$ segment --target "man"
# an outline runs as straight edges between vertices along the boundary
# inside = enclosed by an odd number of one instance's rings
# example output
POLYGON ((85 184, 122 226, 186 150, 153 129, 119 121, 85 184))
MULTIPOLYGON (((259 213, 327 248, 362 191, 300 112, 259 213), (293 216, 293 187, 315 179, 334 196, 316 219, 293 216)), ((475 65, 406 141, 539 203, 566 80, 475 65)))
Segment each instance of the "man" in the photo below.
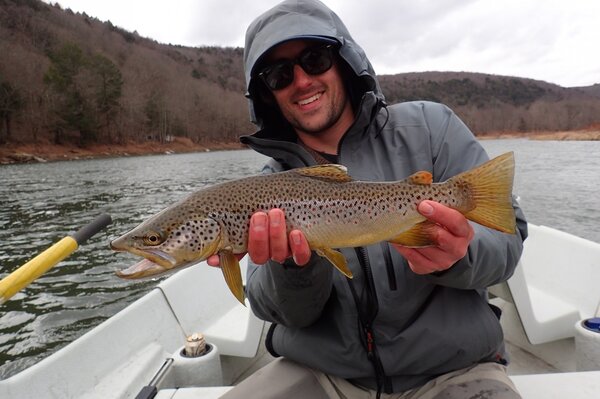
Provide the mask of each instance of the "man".
MULTIPOLYGON (((526 234, 526 223, 515 201, 518 230, 515 235, 501 233, 467 221, 462 214, 433 201, 422 201, 418 211, 438 225, 433 234, 436 246, 418 249, 383 243, 363 248, 341 249, 355 277, 351 281, 335 270, 328 261, 311 252, 301 231, 286 232, 284 210, 277 209, 253 214, 250 224, 247 295, 255 315, 272 323, 265 343, 272 354, 281 357, 227 393, 226 398, 246 397, 275 398, 361 397, 514 398, 520 397, 506 374, 502 332, 496 315, 487 302, 486 287, 510 278, 518 261, 526 234)), ((372 68, 362 49, 355 43, 338 16, 317 0, 285 1, 258 17, 247 30, 244 59, 251 115, 260 130, 252 136, 242 137, 242 142, 271 158, 264 171, 273 172, 320 163, 343 163, 353 178, 360 180, 385 181, 401 180, 419 170, 431 171, 435 181, 444 181, 489 159, 468 128, 445 106, 427 102, 412 102, 387 106, 372 68)))

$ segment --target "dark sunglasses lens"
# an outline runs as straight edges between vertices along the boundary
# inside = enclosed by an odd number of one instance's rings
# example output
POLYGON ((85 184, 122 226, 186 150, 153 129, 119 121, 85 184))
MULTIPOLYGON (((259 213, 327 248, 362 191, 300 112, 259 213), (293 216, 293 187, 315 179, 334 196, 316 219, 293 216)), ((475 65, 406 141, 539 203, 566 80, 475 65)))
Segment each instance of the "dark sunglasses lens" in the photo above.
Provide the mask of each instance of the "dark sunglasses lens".
POLYGON ((279 90, 284 88, 293 82, 294 76, 294 64, 298 63, 305 72, 311 75, 316 75, 324 73, 331 68, 333 62, 330 46, 321 46, 323 47, 311 48, 306 50, 301 54, 297 60, 288 60, 279 62, 272 65, 263 71, 261 75, 264 81, 271 90, 279 90))
POLYGON ((264 81, 270 89, 275 90, 281 89, 285 87, 290 84, 293 80, 293 63, 289 61, 285 61, 273 65, 263 72, 264 81))
POLYGON ((331 54, 328 47, 319 47, 321 48, 312 49, 303 54, 302 55, 299 60, 300 65, 306 73, 313 75, 320 74, 325 72, 332 67, 332 59, 331 54))

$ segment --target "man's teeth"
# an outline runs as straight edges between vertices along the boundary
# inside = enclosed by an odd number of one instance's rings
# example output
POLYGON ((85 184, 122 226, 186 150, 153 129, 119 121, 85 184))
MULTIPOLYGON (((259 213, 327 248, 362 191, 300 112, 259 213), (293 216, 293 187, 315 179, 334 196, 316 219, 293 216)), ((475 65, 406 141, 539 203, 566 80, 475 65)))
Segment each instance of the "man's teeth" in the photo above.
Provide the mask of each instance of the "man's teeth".
POLYGON ((303 106, 313 102, 319 99, 321 95, 321 93, 318 93, 306 99, 298 101, 298 104, 303 106))

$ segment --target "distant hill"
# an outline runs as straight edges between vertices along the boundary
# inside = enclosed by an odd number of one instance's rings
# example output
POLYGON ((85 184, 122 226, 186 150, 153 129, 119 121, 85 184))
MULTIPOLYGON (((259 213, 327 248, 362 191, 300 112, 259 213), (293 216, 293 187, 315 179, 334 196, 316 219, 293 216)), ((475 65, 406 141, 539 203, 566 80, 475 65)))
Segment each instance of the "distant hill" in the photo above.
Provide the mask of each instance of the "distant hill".
POLYGON ((591 86, 581 87, 574 88, 589 95, 600 98, 600 83, 598 83, 591 86))
MULTIPOLYGON (((79 140, 83 145, 90 141, 167 140, 173 135, 186 136, 198 142, 225 141, 236 140, 239 134, 254 131, 249 121, 242 66, 243 49, 208 47, 191 48, 161 44, 97 19, 36 0, 0 0, 0 104, 11 103, 0 110, 9 108, 9 140, 22 142, 48 140, 59 142, 63 140, 79 140)), ((5 111, 1 111, 0 142, 7 139, 5 111)))
MULTIPOLYGON (((183 136, 199 143, 231 142, 255 129, 249 121, 242 65, 243 48, 187 47, 162 44, 93 17, 36 0, 0 0, 0 142, 76 142, 80 144, 139 142, 150 140, 167 141, 174 136, 183 136)), ((453 108, 477 134, 494 131, 571 130, 600 122, 600 84, 587 87, 565 88, 537 80, 469 73, 428 72, 380 76, 381 86, 389 103, 418 99, 442 102, 453 108)))
POLYGON ((566 88, 542 81, 530 79, 474 73, 454 72, 425 72, 380 76, 379 80, 389 103, 422 99, 445 103, 461 116, 470 128, 479 134, 494 131, 551 131, 579 129, 597 123, 600 119, 600 84, 588 87, 566 88))

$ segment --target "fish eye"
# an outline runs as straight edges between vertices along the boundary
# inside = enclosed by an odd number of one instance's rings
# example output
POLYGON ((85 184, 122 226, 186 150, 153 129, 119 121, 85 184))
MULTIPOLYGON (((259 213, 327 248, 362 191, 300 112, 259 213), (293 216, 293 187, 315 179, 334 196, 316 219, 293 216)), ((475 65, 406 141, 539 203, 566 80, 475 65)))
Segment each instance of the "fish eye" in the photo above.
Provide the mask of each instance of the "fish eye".
POLYGON ((160 233, 158 232, 153 231, 149 231, 143 236, 143 240, 144 244, 151 246, 160 245, 163 241, 163 239, 160 233))

